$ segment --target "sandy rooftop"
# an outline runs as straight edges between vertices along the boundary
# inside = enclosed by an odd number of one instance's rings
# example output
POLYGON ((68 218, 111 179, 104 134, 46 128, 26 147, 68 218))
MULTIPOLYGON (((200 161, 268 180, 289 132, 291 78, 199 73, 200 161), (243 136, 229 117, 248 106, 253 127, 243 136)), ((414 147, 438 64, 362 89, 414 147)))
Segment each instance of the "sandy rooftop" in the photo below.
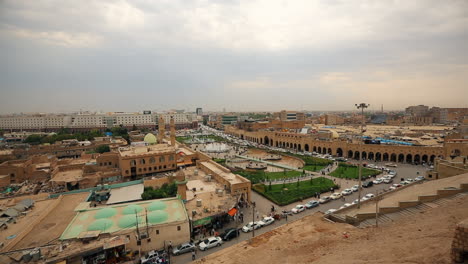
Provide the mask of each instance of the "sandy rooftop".
POLYGON ((345 224, 333 223, 322 219, 321 213, 317 213, 271 231, 254 238, 251 242, 245 241, 217 252, 195 262, 198 263, 220 263, 224 264, 239 263, 318 263, 326 264, 343 263, 359 264, 364 263, 374 264, 407 263, 415 264, 440 263, 450 263, 450 249, 456 224, 468 217, 468 196, 454 200, 445 206, 428 210, 421 214, 411 216, 381 227, 377 229, 373 228, 361 229, 345 224), (349 238, 343 238, 343 232, 348 232, 349 238))

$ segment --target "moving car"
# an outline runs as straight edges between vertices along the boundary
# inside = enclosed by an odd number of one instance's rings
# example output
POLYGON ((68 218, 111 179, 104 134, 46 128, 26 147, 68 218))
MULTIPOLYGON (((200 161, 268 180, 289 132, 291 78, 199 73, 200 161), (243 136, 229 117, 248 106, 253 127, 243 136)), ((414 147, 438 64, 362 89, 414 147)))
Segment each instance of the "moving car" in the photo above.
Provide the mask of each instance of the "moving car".
POLYGON ((307 209, 311 209, 311 208, 319 206, 320 202, 319 204, 319 201, 313 200, 310 201, 305 204, 305 206, 307 209))
POLYGON ((259 221, 262 226, 264 226, 272 224, 275 220, 273 217, 265 217, 260 221, 259 221))
POLYGON ((322 204, 329 202, 331 199, 329 196, 324 196, 319 199, 319 203, 322 204))
POLYGON ((304 205, 302 205, 298 204, 300 205, 296 205, 296 207, 291 210, 292 212, 296 214, 304 211, 306 208, 304 205))
POLYGON ((194 250, 196 250, 196 246, 192 243, 190 242, 186 242, 188 243, 184 243, 178 246, 173 249, 172 254, 176 256, 181 254, 190 252, 194 250))
POLYGON ((221 238, 221 237, 217 236, 219 237, 210 237, 206 239, 199 244, 199 249, 202 251, 204 251, 210 248, 212 248, 217 246, 221 246, 223 242, 221 238))
POLYGON ((348 195, 352 194, 354 192, 350 189, 346 189, 342 191, 341 194, 345 196, 348 195))
POLYGON ((258 229, 263 226, 258 222, 250 222, 242 228, 242 231, 246 233, 251 231, 254 230, 258 229))
POLYGON ((228 228, 230 229, 226 229, 220 236, 221 237, 223 241, 228 241, 238 236, 239 235, 239 231, 235 228, 228 228))
POLYGON ((342 196, 342 194, 340 193, 336 193, 338 192, 334 193, 329 197, 333 200, 336 200, 341 198, 342 196))

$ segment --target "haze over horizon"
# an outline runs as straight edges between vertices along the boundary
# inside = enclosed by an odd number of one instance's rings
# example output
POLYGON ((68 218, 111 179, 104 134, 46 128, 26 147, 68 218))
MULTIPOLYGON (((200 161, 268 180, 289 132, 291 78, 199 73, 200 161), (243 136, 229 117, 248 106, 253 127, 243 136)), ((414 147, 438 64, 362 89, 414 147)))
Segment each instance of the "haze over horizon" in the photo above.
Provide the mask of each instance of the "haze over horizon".
POLYGON ((39 112, 67 112, 80 110, 127 111, 202 108, 207 111, 277 111, 282 109, 301 110, 353 110, 355 103, 365 102, 371 104, 370 110, 380 110, 381 103, 385 109, 403 109, 408 106, 420 104, 443 107, 468 107, 468 54, 465 47, 468 42, 468 1, 314 1, 234 1, 149 1, 145 0, 123 1, 21 1, 5 0, 0 3, 0 89, 0 113, 39 112))

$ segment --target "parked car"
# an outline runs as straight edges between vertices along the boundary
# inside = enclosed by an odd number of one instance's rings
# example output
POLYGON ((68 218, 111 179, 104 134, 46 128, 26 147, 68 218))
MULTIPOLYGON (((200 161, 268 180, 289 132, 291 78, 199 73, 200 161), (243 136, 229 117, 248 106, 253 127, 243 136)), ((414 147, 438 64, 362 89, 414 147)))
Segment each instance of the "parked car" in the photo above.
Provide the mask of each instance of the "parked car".
POLYGON ((368 194, 367 194, 363 197, 367 197, 369 199, 373 198, 376 196, 374 194, 370 193, 368 194))
POLYGON ((344 205, 339 208, 342 209, 343 209, 348 207, 352 205, 351 203, 345 203, 344 205))
POLYGON ((196 250, 196 246, 191 242, 186 242, 188 243, 184 243, 178 246, 173 249, 172 254, 176 256, 181 254, 190 252, 194 250, 196 250))
POLYGON ((336 200, 341 198, 342 196, 342 194, 340 193, 336 193, 338 192, 334 193, 329 197, 333 200, 336 200))
POLYGON ((368 188, 372 186, 373 186, 373 182, 371 181, 366 181, 368 182, 364 182, 362 185, 363 188, 368 188))
POLYGON ((325 214, 329 214, 333 213, 337 211, 337 209, 330 209, 326 211, 325 214))
POLYGON ((275 220, 273 217, 265 217, 260 221, 259 221, 262 226, 264 226, 272 224, 275 220))
POLYGON ((324 196, 319 199, 319 203, 322 204, 329 202, 331 199, 329 196, 324 196))
POLYGON ((390 167, 397 167, 397 164, 393 163, 386 163, 385 166, 390 167))
POLYGON ((393 179, 389 177, 385 178, 384 178, 383 182, 387 184, 388 184, 394 181, 393 180, 393 179))
POLYGON ((157 251, 153 250, 150 250, 145 256, 141 257, 140 261, 141 261, 142 264, 153 262, 155 259, 159 257, 159 253, 157 251))
POLYGON ((239 230, 235 228, 228 228, 230 229, 226 229, 220 236, 221 237, 223 241, 228 241, 232 239, 237 237, 239 234, 239 230))
POLYGON ((260 223, 258 222, 251 222, 242 227, 242 232, 246 232, 244 233, 251 232, 249 231, 260 229, 258 228, 262 227, 260 223))
POLYGON ((414 179, 416 181, 421 181, 425 179, 424 176, 419 176, 414 179))
POLYGON ((378 178, 372 182, 374 183, 372 184, 380 184, 384 181, 380 178, 378 178))
POLYGON ((344 196, 349 195, 353 193, 353 190, 351 189, 346 189, 344 190, 340 193, 344 196))
POLYGON ((319 206, 319 201, 315 200, 312 200, 308 202, 305 205, 305 206, 307 209, 311 209, 311 208, 319 206))
POLYGON ((216 236, 218 237, 210 237, 206 239, 199 244, 199 249, 202 251, 204 251, 210 248, 216 247, 217 246, 221 246, 223 242, 221 238, 222 237, 216 236))
POLYGON ((351 187, 351 189, 353 192, 357 192, 359 190, 359 186, 357 185, 353 185, 355 186, 351 187))
POLYGON ((292 211, 292 212, 296 214, 304 211, 306 208, 304 205, 299 205, 301 204, 297 205, 296 206, 296 207, 290 210, 292 211))

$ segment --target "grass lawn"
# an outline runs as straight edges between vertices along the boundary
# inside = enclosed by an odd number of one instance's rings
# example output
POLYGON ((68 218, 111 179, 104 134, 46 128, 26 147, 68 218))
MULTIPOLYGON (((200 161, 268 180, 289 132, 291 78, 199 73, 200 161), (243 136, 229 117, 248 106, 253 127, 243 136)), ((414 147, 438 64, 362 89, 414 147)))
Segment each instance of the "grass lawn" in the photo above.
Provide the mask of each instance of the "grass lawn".
POLYGON ((321 165, 305 165, 302 169, 306 170, 307 171, 319 171, 327 166, 321 165))
POLYGON ((268 180, 279 179, 297 177, 302 175, 302 172, 298 171, 275 172, 254 171, 241 170, 233 172, 247 178, 248 179, 254 184, 258 183, 264 179, 268 180))
POLYGON ((273 202, 279 205, 285 205, 304 199, 311 197, 317 192, 328 192, 331 187, 336 187, 332 180, 321 177, 312 180, 308 180, 297 183, 293 183, 272 185, 257 184, 253 186, 254 191, 255 191, 273 202))
MULTIPOLYGON (((337 169, 331 173, 329 174, 332 176, 340 178, 355 179, 359 178, 358 177, 358 166, 351 165, 342 163, 340 163, 337 169)), ((362 178, 365 179, 369 178, 370 176, 377 175, 381 173, 383 173, 379 170, 370 169, 366 168, 362 168, 362 178)))

